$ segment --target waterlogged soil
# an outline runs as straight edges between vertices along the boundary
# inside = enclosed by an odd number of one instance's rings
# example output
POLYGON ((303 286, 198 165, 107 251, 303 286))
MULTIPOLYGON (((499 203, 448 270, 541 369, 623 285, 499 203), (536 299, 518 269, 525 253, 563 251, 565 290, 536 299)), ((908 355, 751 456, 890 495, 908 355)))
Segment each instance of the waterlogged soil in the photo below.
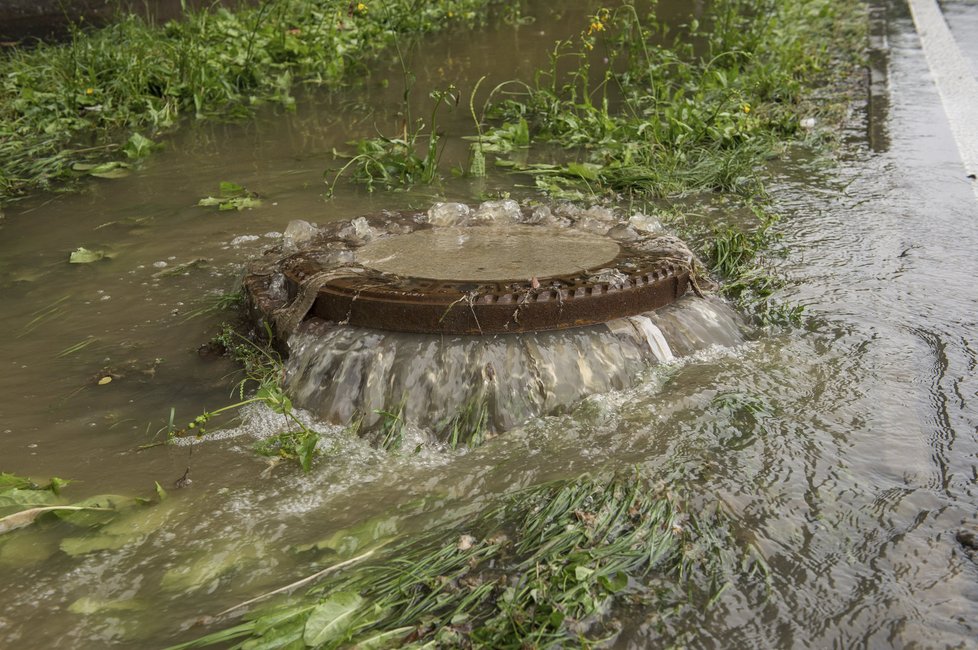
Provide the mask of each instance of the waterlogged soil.
MULTIPOLYGON (((908 17, 899 4, 888 8, 890 112, 881 116, 889 147, 870 150, 868 118, 857 110, 838 166, 799 155, 772 170, 774 199, 785 215, 773 263, 789 282, 784 296, 807 307, 804 325, 653 369, 637 388, 592 398, 571 413, 536 420, 471 451, 388 455, 328 428, 335 455, 318 462, 307 476, 287 462, 271 468, 251 450, 255 438, 277 425, 273 415, 259 416, 211 441, 139 450, 166 428, 172 408, 178 425, 227 402, 235 380, 230 362, 197 354, 226 314, 192 315, 236 285, 242 263, 271 244, 292 218, 323 222, 380 210, 425 207, 437 198, 472 201, 484 193, 506 191, 518 198, 536 196, 523 178, 492 174, 485 180, 449 179, 441 188, 371 194, 343 186, 326 202, 322 174, 348 139, 396 131, 401 84, 394 64, 353 91, 301 99, 296 114, 267 109, 246 124, 191 124, 127 178, 95 182, 77 194, 37 196, 8 208, 0 227, 0 314, 6 335, 0 349, 0 470, 43 479, 55 475, 75 481, 64 490, 72 499, 107 493, 151 497, 157 480, 170 494, 109 541, 63 521, 18 531, 0 545, 0 640, 8 647, 158 647, 196 635, 192 622, 314 572, 297 549, 318 544, 349 556, 376 538, 458 524, 512 489, 589 472, 637 466, 650 475, 678 473, 697 504, 719 504, 738 521, 737 538, 756 547, 770 567, 770 581, 760 590, 736 579, 714 604, 685 616, 694 645, 730 647, 967 646, 978 634, 978 570, 954 539, 958 528, 977 525, 978 426, 973 267, 975 201, 958 161, 908 17), (218 193, 221 180, 237 183, 260 195, 260 208, 222 212, 195 206, 199 198, 218 193), (69 254, 80 246, 105 255, 96 262, 69 265, 69 254), (190 486, 174 487, 189 469, 190 486)), ((488 84, 527 75, 544 61, 554 39, 580 33, 596 5, 531 3, 529 24, 494 23, 480 32, 441 35, 410 55, 420 89, 456 84, 466 92, 485 73, 488 84)), ((634 607, 620 613, 622 648, 658 645, 658 612, 634 607)), ((449 140, 443 161, 464 164, 470 120, 464 103, 439 120, 449 140)))

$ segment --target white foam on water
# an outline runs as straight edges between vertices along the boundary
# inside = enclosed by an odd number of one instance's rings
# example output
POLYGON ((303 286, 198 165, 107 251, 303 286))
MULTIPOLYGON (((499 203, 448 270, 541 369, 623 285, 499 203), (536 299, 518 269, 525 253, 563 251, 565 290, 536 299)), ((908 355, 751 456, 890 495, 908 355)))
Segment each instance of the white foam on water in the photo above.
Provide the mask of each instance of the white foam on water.
POLYGON ((646 316, 636 316, 625 319, 634 325, 645 337, 651 351, 659 363, 665 364, 674 361, 675 357, 672 352, 661 330, 646 316))
POLYGON ((508 430, 535 417, 566 410, 587 396, 635 386, 643 370, 716 345, 729 346, 745 342, 747 327, 734 310, 721 301, 687 297, 664 309, 598 326, 559 331, 490 336, 432 336, 389 332, 351 327, 339 327, 317 333, 301 332, 290 340, 291 355, 287 365, 287 387, 295 402, 325 421, 342 424, 363 416, 365 426, 374 427, 381 421, 381 411, 400 410, 400 416, 444 441, 454 419, 484 407, 491 431, 508 430))

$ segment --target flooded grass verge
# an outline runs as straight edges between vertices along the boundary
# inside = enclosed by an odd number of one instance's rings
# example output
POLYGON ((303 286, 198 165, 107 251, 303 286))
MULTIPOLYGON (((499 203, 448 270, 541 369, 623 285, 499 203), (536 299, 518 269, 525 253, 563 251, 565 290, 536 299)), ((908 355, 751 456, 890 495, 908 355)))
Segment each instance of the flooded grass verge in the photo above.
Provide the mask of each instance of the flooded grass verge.
MULTIPOLYGON (((709 603, 724 587, 723 571, 739 564, 761 586, 766 567, 749 549, 735 540, 722 511, 695 513, 683 499, 635 474, 602 478, 585 477, 528 488, 486 509, 467 525, 403 540, 379 539, 364 552, 266 595, 278 597, 313 583, 304 595, 249 611, 246 621, 175 647, 171 650, 235 642, 232 647, 371 647, 487 647, 498 648, 588 646, 613 643, 623 624, 605 616, 616 607, 637 606, 656 607, 663 623, 689 605, 709 603)), ((239 613, 267 598, 261 596, 221 614, 239 613)))
POLYGON ((251 114, 256 104, 275 103, 289 110, 294 104, 293 92, 298 84, 331 86, 367 72, 370 58, 399 38, 432 31, 454 24, 471 24, 483 17, 491 0, 394 1, 379 3, 350 3, 331 0, 267 0, 253 7, 205 9, 185 12, 184 19, 158 27, 133 14, 94 32, 75 30, 69 42, 4 53, 0 61, 0 204, 29 192, 61 187, 65 181, 82 175, 111 178, 126 174, 131 162, 148 154, 154 146, 153 138, 185 117, 229 119, 251 114))

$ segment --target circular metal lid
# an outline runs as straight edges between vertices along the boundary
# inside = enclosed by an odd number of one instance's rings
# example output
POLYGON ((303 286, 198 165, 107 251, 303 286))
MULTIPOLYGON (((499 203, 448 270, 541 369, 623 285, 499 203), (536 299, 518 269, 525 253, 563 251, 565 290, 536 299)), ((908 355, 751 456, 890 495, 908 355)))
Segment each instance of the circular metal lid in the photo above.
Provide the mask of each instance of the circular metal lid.
POLYGON ((630 236, 626 242, 572 228, 556 229, 548 226, 517 224, 501 226, 434 227, 416 215, 398 214, 368 220, 376 234, 367 241, 353 242, 353 258, 337 264, 334 243, 351 239, 341 225, 332 225, 313 241, 276 264, 285 281, 287 298, 272 299, 266 275, 246 277, 245 284, 259 310, 268 313, 297 298, 311 286, 317 292, 305 317, 317 317, 327 321, 393 331, 469 335, 564 329, 596 324, 653 310, 670 303, 687 292, 690 261, 674 248, 661 245, 659 236, 630 236))

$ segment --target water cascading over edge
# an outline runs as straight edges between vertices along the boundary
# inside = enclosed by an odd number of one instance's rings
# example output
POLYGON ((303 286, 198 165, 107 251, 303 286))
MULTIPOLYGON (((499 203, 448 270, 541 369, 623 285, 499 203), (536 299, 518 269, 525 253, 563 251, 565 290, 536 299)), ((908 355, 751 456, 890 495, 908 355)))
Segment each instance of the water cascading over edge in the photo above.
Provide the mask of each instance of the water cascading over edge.
POLYGON ((291 222, 279 247, 251 265, 244 282, 253 319, 287 349, 286 386, 296 404, 335 424, 361 423, 361 430, 371 432, 392 418, 418 426, 443 442, 472 443, 541 415, 561 412, 588 395, 629 388, 643 369, 713 345, 734 345, 745 340, 746 325, 733 310, 719 300, 697 296, 693 255, 682 241, 665 233, 656 219, 638 213, 625 220, 606 208, 579 209, 572 206, 522 208, 513 200, 487 202, 477 207, 443 202, 424 212, 388 213, 318 226, 302 221, 291 222))

